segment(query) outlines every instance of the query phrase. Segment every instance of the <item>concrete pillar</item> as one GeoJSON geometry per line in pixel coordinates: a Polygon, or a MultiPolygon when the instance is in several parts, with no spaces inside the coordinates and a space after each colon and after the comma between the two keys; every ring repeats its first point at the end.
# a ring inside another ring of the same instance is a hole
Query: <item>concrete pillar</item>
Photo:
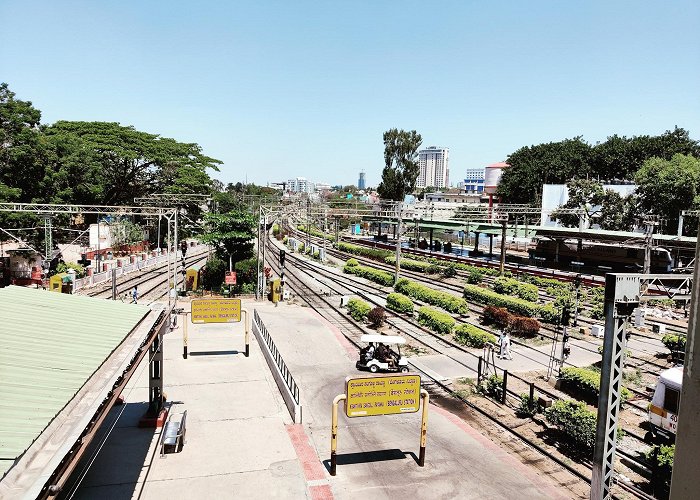
{"type": "Polygon", "coordinates": [[[489,256],[492,257],[493,255],[493,235],[491,234],[488,235],[489,239],[489,256]]]}
{"type": "MultiPolygon", "coordinates": [[[[695,266],[692,285],[691,308],[686,344],[685,363],[681,393],[672,479],[670,494],[671,500],[677,500],[696,497],[698,482],[698,469],[697,452],[700,448],[700,428],[697,424],[700,418],[700,351],[700,342],[695,342],[699,337],[700,323],[698,322],[700,311],[700,266],[695,266]]],[[[695,259],[700,263],[700,246],[696,246],[695,259]]]]}
{"type": "Polygon", "coordinates": [[[480,234],[479,232],[475,232],[475,240],[474,253],[479,252],[479,240],[480,234]]]}
{"type": "Polygon", "coordinates": [[[559,262],[559,255],[561,240],[557,239],[555,241],[555,253],[554,262],[557,263],[559,262]]]}

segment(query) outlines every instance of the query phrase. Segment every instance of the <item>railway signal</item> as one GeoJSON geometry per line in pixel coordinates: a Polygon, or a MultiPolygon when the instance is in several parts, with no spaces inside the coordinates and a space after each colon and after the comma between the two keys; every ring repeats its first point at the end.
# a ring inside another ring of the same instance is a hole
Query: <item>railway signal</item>
{"type": "Polygon", "coordinates": [[[285,262],[286,251],[283,249],[281,249],[279,255],[279,262],[281,266],[284,266],[285,262]]]}

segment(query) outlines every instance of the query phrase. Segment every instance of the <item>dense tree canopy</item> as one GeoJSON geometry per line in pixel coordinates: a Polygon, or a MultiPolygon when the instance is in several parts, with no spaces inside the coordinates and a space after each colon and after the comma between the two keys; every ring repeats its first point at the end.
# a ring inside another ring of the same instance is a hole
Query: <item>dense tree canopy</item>
{"type": "MultiPolygon", "coordinates": [[[[645,213],[651,213],[661,216],[665,222],[665,226],[673,232],[677,226],[680,210],[700,208],[700,159],[689,155],[677,154],[670,159],[654,158],[646,160],[635,176],[641,211],[645,213]]],[[[687,226],[686,231],[694,233],[697,226],[697,220],[686,221],[687,226]]]]}
{"type": "Polygon", "coordinates": [[[414,130],[409,132],[395,128],[387,131],[383,134],[385,164],[382,174],[382,179],[377,190],[382,199],[402,201],[406,194],[412,193],[415,189],[419,171],[417,159],[417,152],[422,142],[422,137],[414,130]]]}
{"type": "Polygon", "coordinates": [[[587,178],[599,180],[625,179],[631,181],[646,159],[657,157],[669,160],[678,153],[700,157],[700,146],[697,141],[691,139],[688,132],[680,127],[657,136],[642,135],[629,138],[616,135],[611,136],[604,142],[591,146],[580,137],[561,141],[524,147],[517,150],[508,157],[507,162],[510,166],[504,173],[498,190],[504,201],[510,203],[539,203],[543,184],[550,183],[565,183],[574,178],[587,178]]]}
{"type": "Polygon", "coordinates": [[[216,214],[212,213],[205,214],[205,219],[207,230],[201,237],[202,241],[212,244],[220,258],[229,260],[229,270],[233,270],[236,262],[252,257],[257,219],[248,210],[235,210],[229,212],[216,214]]]}
{"type": "Polygon", "coordinates": [[[600,181],[585,179],[573,179],[566,183],[569,197],[568,201],[551,214],[552,218],[557,218],[565,227],[578,227],[582,222],[585,228],[597,225],[606,230],[631,230],[635,223],[635,211],[637,200],[635,195],[622,196],[618,193],[610,189],[604,189],[600,181]]]}

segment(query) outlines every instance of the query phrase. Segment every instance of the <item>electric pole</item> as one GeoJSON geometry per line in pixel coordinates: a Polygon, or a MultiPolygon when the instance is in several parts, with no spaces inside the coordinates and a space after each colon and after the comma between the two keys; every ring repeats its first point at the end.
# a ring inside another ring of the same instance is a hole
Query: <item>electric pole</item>
{"type": "Polygon", "coordinates": [[[401,245],[401,232],[402,210],[402,203],[398,201],[397,208],[397,222],[396,251],[395,274],[395,284],[398,283],[400,276],[400,265],[401,253],[400,249],[401,245]]]}
{"type": "Polygon", "coordinates": [[[654,227],[659,224],[658,217],[654,215],[650,215],[645,218],[644,223],[646,228],[645,235],[645,248],[644,261],[643,274],[650,274],[651,264],[652,251],[653,239],[653,235],[654,227]]]}
{"type": "Polygon", "coordinates": [[[501,223],[502,227],[501,233],[500,266],[499,268],[500,272],[500,276],[504,276],[504,271],[505,257],[506,253],[505,248],[506,233],[508,218],[508,213],[499,213],[497,219],[501,223]]]}

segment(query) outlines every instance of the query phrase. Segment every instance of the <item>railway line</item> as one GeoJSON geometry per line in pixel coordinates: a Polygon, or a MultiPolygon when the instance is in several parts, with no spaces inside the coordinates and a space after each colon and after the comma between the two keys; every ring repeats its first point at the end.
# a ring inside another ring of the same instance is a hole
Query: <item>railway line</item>
{"type": "MultiPolygon", "coordinates": [[[[291,253],[291,260],[297,268],[323,288],[318,293],[292,270],[286,269],[287,284],[296,292],[298,296],[332,323],[356,346],[359,335],[369,332],[367,328],[350,319],[334,302],[339,303],[339,296],[355,293],[376,304],[382,305],[375,297],[381,297],[383,290],[364,284],[357,280],[325,270],[291,253]]],[[[435,352],[445,355],[476,373],[474,365],[478,363],[478,356],[461,346],[429,330],[401,315],[388,311],[390,318],[386,321],[414,342],[423,344],[425,352],[435,352]],[[464,362],[464,357],[471,357],[472,364],[464,362]]],[[[497,418],[460,396],[462,402],[501,427],[507,430],[527,444],[553,460],[558,466],[562,467],[580,479],[590,481],[586,476],[526,437],[504,425],[497,418]]],[[[420,370],[429,381],[428,387],[445,393],[441,397],[454,397],[454,392],[447,384],[420,370]]],[[[647,466],[630,453],[620,450],[620,455],[644,471],[647,466]]],[[[621,487],[641,498],[650,498],[641,490],[633,486],[620,483],[621,487]]],[[[281,271],[275,257],[279,249],[271,243],[267,246],[273,253],[270,262],[277,272],[281,271]]],[[[538,391],[547,394],[553,394],[548,390],[537,386],[538,391]]],[[[519,398],[518,393],[508,389],[509,396],[519,398]]],[[[534,383],[516,376],[526,384],[534,383]]],[[[414,370],[418,368],[413,364],[414,370]]]]}

